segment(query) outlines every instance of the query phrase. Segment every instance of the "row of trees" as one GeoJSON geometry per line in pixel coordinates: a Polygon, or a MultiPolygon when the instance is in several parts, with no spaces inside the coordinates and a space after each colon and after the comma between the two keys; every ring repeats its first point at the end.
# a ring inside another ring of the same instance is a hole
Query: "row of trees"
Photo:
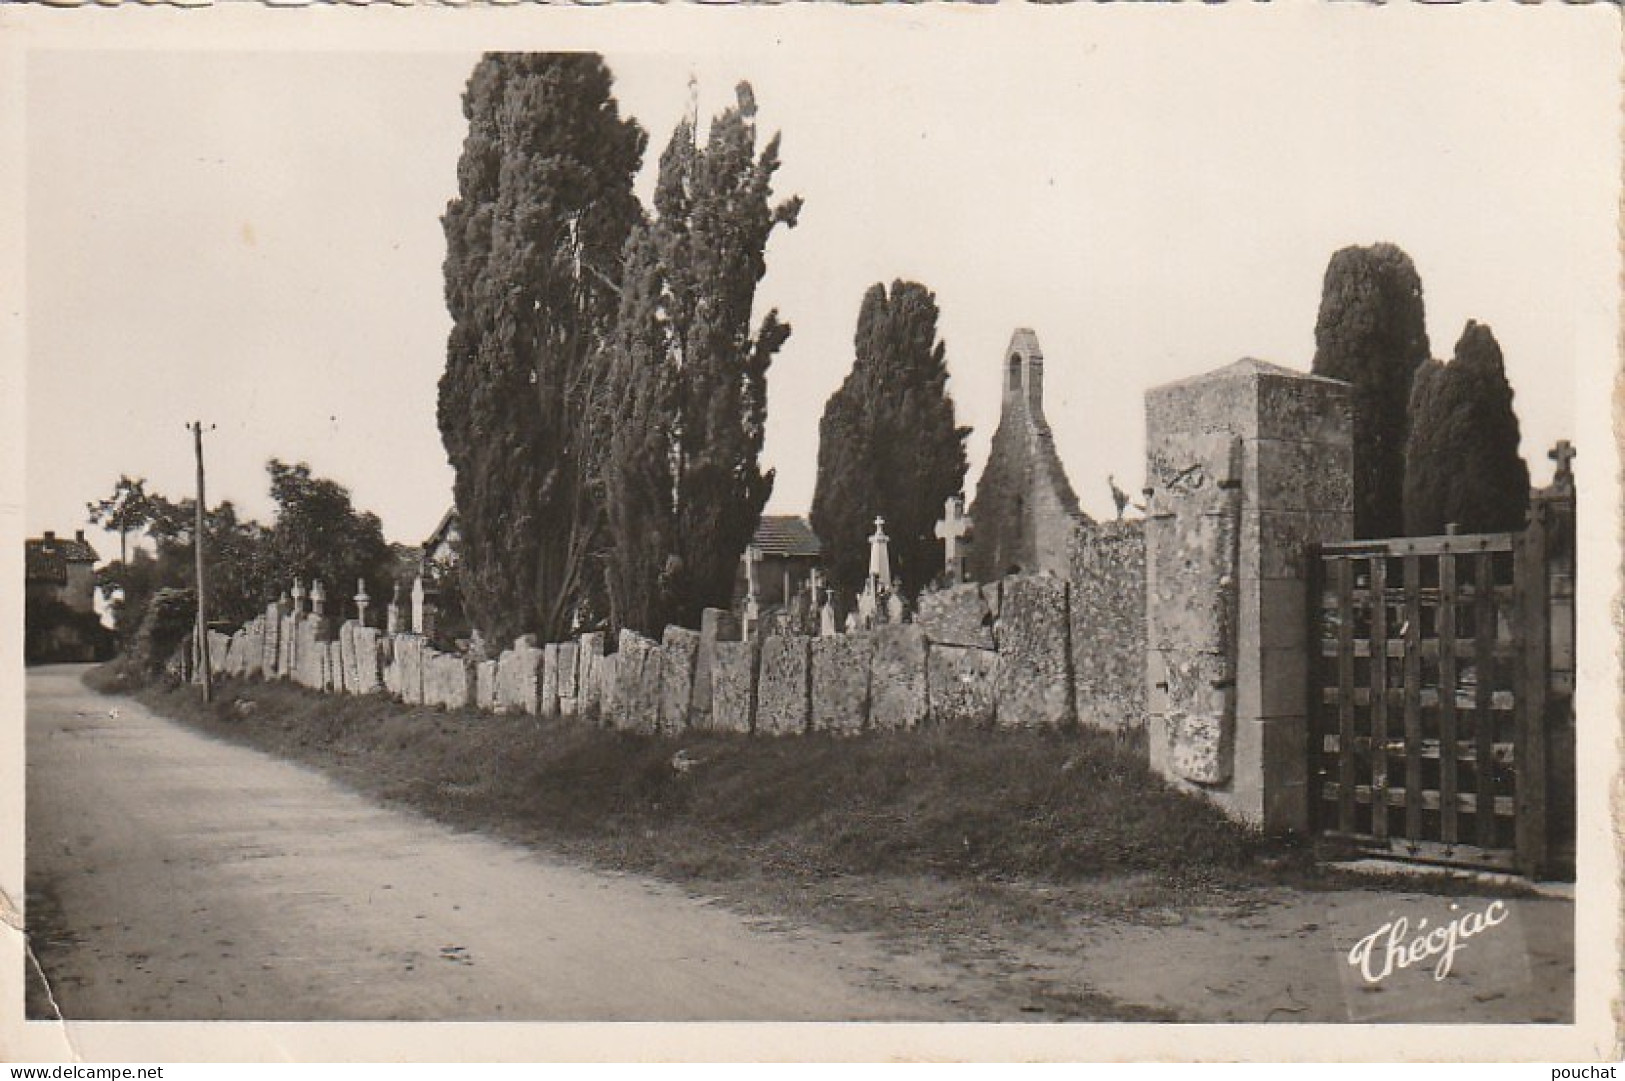
{"type": "Polygon", "coordinates": [[[1520,432],[1501,350],[1489,326],[1469,320],[1448,363],[1430,359],[1421,280],[1408,254],[1387,243],[1339,250],[1328,263],[1317,324],[1313,372],[1352,383],[1355,527],[1357,537],[1440,534],[1452,523],[1468,533],[1521,529],[1528,506],[1529,471],[1519,452],[1520,432]]]}
{"type": "MultiPolygon", "coordinates": [[[[208,606],[211,617],[224,622],[246,622],[288,588],[293,579],[324,581],[338,611],[359,580],[365,581],[370,595],[386,601],[409,553],[386,544],[377,515],[355,510],[348,490],[331,480],[314,476],[308,465],[271,460],[266,466],[277,517],[271,527],[241,516],[229,500],[204,511],[204,540],[208,566],[208,606]]],[[[97,569],[97,586],[109,603],[120,640],[128,647],[159,591],[190,589],[194,584],[195,499],[171,500],[146,488],[145,479],[121,476],[109,497],[88,506],[90,520],[120,534],[120,559],[97,569]],[[128,545],[132,534],[152,541],[153,551],[128,545]]]]}
{"type": "Polygon", "coordinates": [[[444,215],[446,300],[453,322],[439,394],[438,423],[451,464],[461,533],[460,584],[469,619],[496,642],[530,630],[559,639],[577,623],[599,622],[656,633],[665,622],[695,623],[703,606],[729,604],[738,561],[772,489],[773,474],[758,465],[765,427],[767,371],[791,329],[771,311],[752,327],[754,297],[772,230],[795,223],[801,200],[773,201],[772,179],[779,166],[777,136],[758,153],[752,90],[741,83],[735,104],[713,120],[702,140],[694,115],[679,123],[661,158],[653,208],[646,212],[632,191],[647,139],[635,121],[620,117],[607,65],[592,54],[490,54],[478,62],[463,99],[469,126],[459,165],[459,192],[444,215]]]}

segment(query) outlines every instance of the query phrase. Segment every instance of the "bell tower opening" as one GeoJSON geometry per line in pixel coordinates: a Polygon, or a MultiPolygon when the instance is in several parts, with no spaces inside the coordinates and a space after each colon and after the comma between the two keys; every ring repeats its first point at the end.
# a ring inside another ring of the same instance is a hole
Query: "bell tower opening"
{"type": "Polygon", "coordinates": [[[1008,365],[1007,389],[1013,392],[1022,390],[1022,359],[1019,353],[1012,353],[1009,358],[1008,365]]]}

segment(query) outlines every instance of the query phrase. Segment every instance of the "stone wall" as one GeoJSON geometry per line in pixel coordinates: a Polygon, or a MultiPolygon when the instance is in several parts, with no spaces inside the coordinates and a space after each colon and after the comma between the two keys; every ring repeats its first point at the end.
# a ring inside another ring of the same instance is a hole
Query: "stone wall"
{"type": "Polygon", "coordinates": [[[1139,534],[1133,528],[1092,527],[1096,530],[1074,547],[1074,582],[1046,575],[1024,575],[982,585],[961,586],[921,596],[916,622],[827,637],[775,633],[753,642],[741,641],[737,621],[725,611],[708,610],[700,631],[667,626],[659,643],[624,630],[608,655],[603,632],[588,632],[569,642],[538,644],[533,635],[519,638],[497,656],[480,659],[439,651],[421,634],[386,634],[352,620],[336,626],[307,613],[285,614],[275,605],[231,636],[213,635],[211,659],[217,673],[241,678],[286,678],[319,692],[388,695],[406,704],[549,717],[646,733],[677,734],[690,729],[776,735],[916,729],[934,724],[987,728],[994,724],[1063,726],[1082,714],[1093,723],[1128,724],[1134,697],[1111,685],[1137,637],[1130,614],[1139,534]],[[1105,613],[1086,618],[1074,605],[1081,600],[1105,613]],[[1109,702],[1119,710],[1108,723],[1096,705],[1109,702]],[[1074,669],[1093,674],[1074,681],[1074,669]]]}

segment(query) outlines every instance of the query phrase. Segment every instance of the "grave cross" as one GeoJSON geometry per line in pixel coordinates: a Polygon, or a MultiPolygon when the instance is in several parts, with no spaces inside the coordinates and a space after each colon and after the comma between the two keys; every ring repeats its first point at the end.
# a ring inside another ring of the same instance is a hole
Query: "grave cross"
{"type": "Polygon", "coordinates": [[[1548,457],[1556,463],[1552,487],[1567,489],[1572,488],[1573,480],[1571,462],[1577,453],[1568,439],[1558,441],[1548,453],[1548,457]]]}
{"type": "Polygon", "coordinates": [[[357,592],[353,599],[357,607],[358,613],[357,619],[360,624],[365,625],[367,610],[371,599],[367,592],[364,579],[358,578],[357,583],[357,592]]]}
{"type": "Polygon", "coordinates": [[[935,525],[934,535],[944,541],[944,571],[951,583],[956,584],[963,581],[965,554],[961,549],[961,542],[970,532],[971,520],[964,513],[964,494],[956,494],[945,500],[944,518],[935,525]]]}

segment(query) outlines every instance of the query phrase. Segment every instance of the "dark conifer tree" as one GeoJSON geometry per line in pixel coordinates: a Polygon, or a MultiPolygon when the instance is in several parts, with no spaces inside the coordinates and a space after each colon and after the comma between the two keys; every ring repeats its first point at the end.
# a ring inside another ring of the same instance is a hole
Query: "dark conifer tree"
{"type": "Polygon", "coordinates": [[[594,54],[488,54],[477,63],[463,98],[469,126],[458,168],[459,192],[444,214],[446,303],[453,322],[439,394],[438,422],[454,475],[461,544],[459,571],[469,618],[490,640],[503,642],[527,630],[562,639],[577,613],[601,597],[599,557],[605,531],[601,474],[609,433],[599,413],[607,394],[601,347],[615,313],[621,251],[642,213],[632,189],[646,140],[639,126],[619,116],[608,67],[594,54]]]}
{"type": "Polygon", "coordinates": [[[1399,535],[1403,525],[1404,453],[1410,390],[1415,370],[1429,358],[1421,280],[1409,256],[1393,244],[1381,243],[1368,247],[1348,247],[1334,253],[1327,267],[1315,333],[1314,373],[1352,383],[1355,533],[1359,538],[1399,535]]]}
{"type": "Polygon", "coordinates": [[[1520,427],[1513,405],[1513,392],[1506,377],[1502,352],[1489,326],[1468,321],[1449,364],[1431,360],[1417,371],[1410,400],[1410,434],[1407,444],[1404,495],[1405,528],[1408,535],[1440,535],[1451,522],[1465,532],[1515,531],[1523,526],[1528,505],[1529,471],[1519,452],[1520,427]]]}
{"type": "Polygon", "coordinates": [[[938,309],[933,294],[919,283],[896,281],[889,291],[880,282],[868,289],[859,312],[853,369],[827,402],[821,422],[817,481],[811,522],[824,544],[824,562],[833,582],[845,590],[859,588],[868,571],[868,538],[876,515],[885,518],[893,569],[908,593],[915,594],[942,570],[941,544],[934,532],[947,498],[961,490],[968,466],[964,444],[971,430],[956,425],[954,405],[946,387],[945,345],[937,336],[938,309]]]}
{"type": "Polygon", "coordinates": [[[666,621],[696,627],[703,607],[730,605],[739,562],[771,491],[774,474],[759,467],[767,411],[767,371],[791,329],[770,310],[752,333],[752,308],[770,234],[779,223],[793,227],[802,201],[772,202],[771,181],[780,165],[776,135],[756,154],[755,102],[748,84],[739,85],[736,105],[713,120],[702,146],[692,119],[680,123],[661,159],[653,221],[630,246],[613,344],[616,405],[630,429],[617,433],[611,466],[612,588],[618,624],[655,635],[666,621]]]}

